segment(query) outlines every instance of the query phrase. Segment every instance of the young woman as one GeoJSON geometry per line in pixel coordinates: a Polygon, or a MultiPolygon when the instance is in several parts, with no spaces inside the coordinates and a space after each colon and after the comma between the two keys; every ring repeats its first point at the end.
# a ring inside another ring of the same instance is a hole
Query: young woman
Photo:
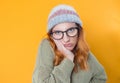
{"type": "Polygon", "coordinates": [[[35,69],[33,74],[32,83],[106,83],[107,76],[103,67],[91,52],[84,38],[84,33],[81,20],[74,8],[68,5],[62,5],[64,4],[60,5],[59,5],[52,9],[51,13],[49,14],[48,21],[48,30],[47,32],[48,38],[43,39],[39,47],[37,60],[35,69]]]}

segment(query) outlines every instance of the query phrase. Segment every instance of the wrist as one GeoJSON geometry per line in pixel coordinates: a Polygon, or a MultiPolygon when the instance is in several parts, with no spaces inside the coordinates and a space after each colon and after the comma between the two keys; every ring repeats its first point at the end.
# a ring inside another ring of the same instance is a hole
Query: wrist
{"type": "Polygon", "coordinates": [[[73,62],[74,58],[74,55],[69,56],[71,55],[67,55],[66,58],[67,58],[73,62]]]}

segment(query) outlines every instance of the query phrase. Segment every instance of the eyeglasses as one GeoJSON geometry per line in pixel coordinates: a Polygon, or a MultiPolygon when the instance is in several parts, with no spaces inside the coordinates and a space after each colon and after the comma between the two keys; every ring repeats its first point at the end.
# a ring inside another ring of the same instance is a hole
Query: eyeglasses
{"type": "Polygon", "coordinates": [[[73,37],[77,35],[79,30],[79,27],[72,27],[70,28],[65,31],[55,31],[50,33],[53,38],[57,40],[59,40],[63,38],[64,36],[64,34],[65,32],[68,37],[73,37]]]}

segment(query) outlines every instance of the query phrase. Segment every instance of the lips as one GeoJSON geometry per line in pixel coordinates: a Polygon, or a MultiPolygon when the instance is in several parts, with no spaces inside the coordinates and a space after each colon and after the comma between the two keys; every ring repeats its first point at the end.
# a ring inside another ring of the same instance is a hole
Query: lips
{"type": "Polygon", "coordinates": [[[68,44],[64,44],[65,47],[71,47],[73,45],[70,43],[68,44]]]}

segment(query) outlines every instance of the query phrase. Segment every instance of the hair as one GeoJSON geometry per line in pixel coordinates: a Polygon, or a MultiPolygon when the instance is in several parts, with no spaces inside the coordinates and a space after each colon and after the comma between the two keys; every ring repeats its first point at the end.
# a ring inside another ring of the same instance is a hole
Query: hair
{"type": "MultiPolygon", "coordinates": [[[[78,40],[77,44],[74,49],[73,52],[75,56],[74,58],[74,62],[75,66],[74,67],[74,71],[77,72],[79,67],[81,68],[79,69],[86,70],[88,69],[88,65],[87,62],[89,49],[88,45],[85,40],[83,28],[78,24],[76,22],[76,24],[79,28],[78,36],[78,40]]],[[[65,58],[63,54],[58,50],[56,45],[50,35],[50,32],[53,30],[51,30],[47,33],[48,37],[48,41],[49,40],[52,47],[55,53],[55,56],[53,64],[54,62],[54,66],[55,66],[59,65],[64,58],[65,58]]]]}

